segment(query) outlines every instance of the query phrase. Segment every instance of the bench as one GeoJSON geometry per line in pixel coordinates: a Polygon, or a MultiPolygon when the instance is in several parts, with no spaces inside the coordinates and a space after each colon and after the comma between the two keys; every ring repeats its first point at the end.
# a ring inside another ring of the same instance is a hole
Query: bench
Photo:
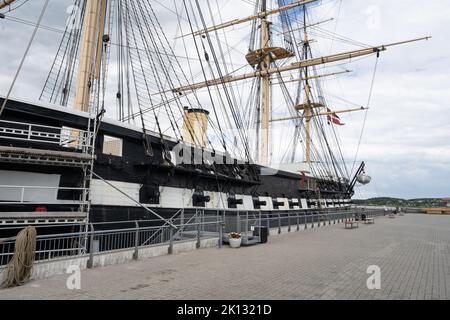
{"type": "Polygon", "coordinates": [[[356,221],[349,220],[345,221],[345,227],[346,229],[350,229],[359,228],[359,223],[356,221]]]}
{"type": "Polygon", "coordinates": [[[375,224],[375,219],[373,218],[366,218],[365,222],[364,220],[365,224],[375,224]]]}

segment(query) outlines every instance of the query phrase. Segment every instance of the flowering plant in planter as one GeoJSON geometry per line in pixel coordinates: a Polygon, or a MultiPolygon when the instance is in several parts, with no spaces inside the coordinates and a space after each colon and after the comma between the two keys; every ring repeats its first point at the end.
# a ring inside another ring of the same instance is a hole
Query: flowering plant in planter
{"type": "Polygon", "coordinates": [[[241,239],[241,234],[239,233],[233,232],[229,234],[229,237],[232,239],[241,239]]]}
{"type": "Polygon", "coordinates": [[[230,247],[234,248],[238,248],[241,246],[242,242],[242,237],[240,233],[233,232],[229,234],[229,241],[230,247]]]}

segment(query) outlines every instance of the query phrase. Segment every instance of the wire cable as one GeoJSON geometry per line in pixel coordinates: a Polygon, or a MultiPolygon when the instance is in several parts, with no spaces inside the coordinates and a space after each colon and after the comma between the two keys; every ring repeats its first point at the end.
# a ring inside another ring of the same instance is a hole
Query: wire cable
{"type": "Polygon", "coordinates": [[[13,80],[6,96],[0,109],[0,117],[1,117],[8,101],[12,91],[13,90],[19,75],[21,71],[28,54],[33,43],[40,25],[45,14],[46,10],[48,6],[49,0],[47,0],[44,4],[43,8],[38,19],[38,21],[34,30],[31,38],[28,44],[25,52],[22,58],[19,66],[13,80]]]}

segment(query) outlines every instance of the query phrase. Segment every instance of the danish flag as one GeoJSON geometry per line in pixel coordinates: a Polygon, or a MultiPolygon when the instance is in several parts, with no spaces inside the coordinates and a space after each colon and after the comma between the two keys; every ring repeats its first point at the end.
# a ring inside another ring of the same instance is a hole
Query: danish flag
{"type": "Polygon", "coordinates": [[[327,112],[332,114],[327,115],[328,124],[331,125],[331,123],[341,126],[345,125],[341,120],[337,114],[332,112],[329,108],[327,108],[327,112]]]}

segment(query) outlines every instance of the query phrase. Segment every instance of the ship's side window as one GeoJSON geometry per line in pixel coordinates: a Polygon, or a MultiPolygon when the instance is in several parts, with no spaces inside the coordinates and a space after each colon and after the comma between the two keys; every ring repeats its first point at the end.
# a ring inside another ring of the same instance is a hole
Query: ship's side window
{"type": "Polygon", "coordinates": [[[64,126],[61,128],[60,137],[60,145],[63,147],[67,148],[82,149],[83,145],[83,139],[84,139],[83,135],[80,130],[64,126]]]}
{"type": "Polygon", "coordinates": [[[113,156],[122,157],[123,155],[123,140],[120,138],[113,137],[105,135],[104,137],[103,150],[103,154],[111,155],[113,156]]]}

